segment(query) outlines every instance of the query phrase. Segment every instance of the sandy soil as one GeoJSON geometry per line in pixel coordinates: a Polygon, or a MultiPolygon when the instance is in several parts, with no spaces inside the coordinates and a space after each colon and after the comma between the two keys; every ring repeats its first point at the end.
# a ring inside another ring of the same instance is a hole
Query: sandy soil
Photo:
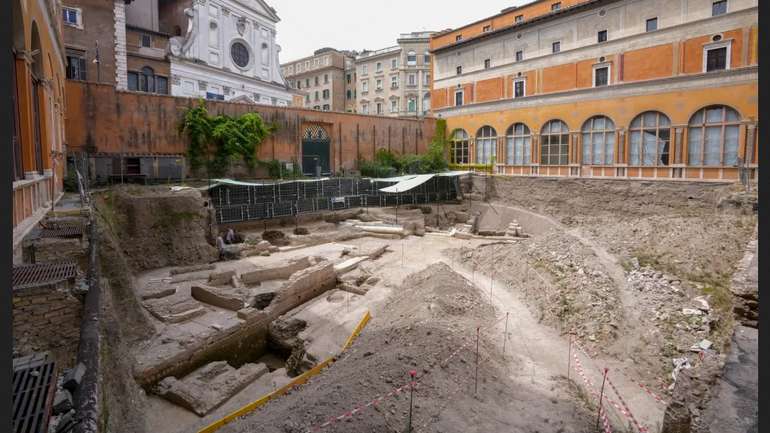
{"type": "MultiPolygon", "coordinates": [[[[542,390],[540,378],[532,375],[529,368],[524,378],[520,376],[528,361],[514,354],[515,350],[509,345],[508,357],[504,360],[501,351],[502,333],[489,323],[499,323],[498,315],[486,296],[468,280],[453,271],[447,263],[440,262],[409,276],[375,314],[375,320],[348,352],[321,376],[261,410],[224,428],[222,432],[246,432],[258,427],[263,432],[301,432],[323,423],[331,416],[339,415],[409,383],[409,371],[417,372],[413,421],[415,431],[436,432],[488,432],[504,428],[508,431],[546,431],[577,432],[590,431],[591,415],[573,396],[563,381],[555,378],[542,390]],[[487,326],[481,337],[478,394],[474,395],[475,361],[475,326],[487,326]]],[[[327,428],[329,432],[364,432],[405,431],[409,406],[407,389],[352,417],[327,428]]],[[[397,253],[390,253],[390,261],[401,259],[397,253]]]]}

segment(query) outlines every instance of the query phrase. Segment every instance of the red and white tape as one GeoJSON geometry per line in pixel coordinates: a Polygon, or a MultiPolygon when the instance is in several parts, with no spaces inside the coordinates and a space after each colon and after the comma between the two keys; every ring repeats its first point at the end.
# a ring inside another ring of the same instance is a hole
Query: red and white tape
{"type": "MultiPolygon", "coordinates": [[[[631,382],[638,385],[641,388],[649,395],[655,399],[658,402],[662,404],[667,405],[668,403],[661,398],[650,390],[645,386],[639,382],[629,377],[624,375],[625,378],[631,382]]],[[[592,357],[591,357],[577,339],[578,338],[574,338],[573,341],[576,346],[589,360],[593,361],[592,357]]]]}
{"type": "Polygon", "coordinates": [[[338,416],[331,418],[325,422],[311,429],[312,432],[316,432],[337,422],[353,416],[357,413],[362,411],[366,408],[376,405],[386,399],[402,392],[410,386],[416,386],[417,381],[412,381],[398,388],[392,390],[388,393],[377,397],[369,401],[365,404],[357,406],[353,409],[338,416]]]}
{"type": "Polygon", "coordinates": [[[641,425],[636,419],[631,412],[630,409],[620,394],[615,386],[612,382],[608,376],[607,381],[611,388],[615,393],[617,397],[621,404],[628,414],[628,416],[631,420],[634,425],[640,433],[643,433],[648,431],[646,427],[641,425]]]}
{"type": "MultiPolygon", "coordinates": [[[[576,362],[574,368],[576,372],[580,375],[589,391],[591,393],[598,399],[599,395],[596,391],[591,380],[585,375],[581,366],[579,360],[575,354],[574,357],[576,362]]],[[[602,420],[605,433],[612,433],[612,429],[603,406],[600,405],[599,412],[602,420]]]]}
{"type": "Polygon", "coordinates": [[[629,378],[629,380],[633,383],[637,385],[649,395],[659,403],[664,405],[668,405],[668,403],[663,399],[653,392],[647,387],[643,384],[642,383],[629,378]]]}

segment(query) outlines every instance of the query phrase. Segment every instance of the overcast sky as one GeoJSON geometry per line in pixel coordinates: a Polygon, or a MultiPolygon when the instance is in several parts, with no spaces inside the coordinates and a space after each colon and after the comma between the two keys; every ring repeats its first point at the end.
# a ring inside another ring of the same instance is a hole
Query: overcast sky
{"type": "Polygon", "coordinates": [[[492,15],[507,7],[527,3],[532,0],[478,0],[474,1],[460,0],[266,0],[277,12],[281,19],[277,28],[277,41],[281,45],[280,62],[284,63],[311,55],[314,50],[324,47],[362,51],[366,49],[374,50],[394,45],[399,34],[415,31],[438,30],[457,27],[492,15]]]}

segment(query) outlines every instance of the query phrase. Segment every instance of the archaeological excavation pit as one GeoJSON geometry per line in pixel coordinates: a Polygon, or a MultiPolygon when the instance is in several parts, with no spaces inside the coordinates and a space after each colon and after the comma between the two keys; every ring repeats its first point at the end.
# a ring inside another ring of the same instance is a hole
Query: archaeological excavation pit
{"type": "MultiPolygon", "coordinates": [[[[595,210],[578,201],[570,184],[559,184],[566,191],[548,191],[556,198],[543,206],[530,196],[535,189],[526,182],[484,178],[461,182],[462,196],[437,203],[331,210],[310,215],[218,224],[216,210],[205,207],[198,191],[149,188],[141,192],[111,192],[115,211],[108,235],[126,246],[111,251],[125,259],[127,292],[121,292],[121,279],[111,274],[108,293],[115,317],[110,320],[132,338],[126,347],[111,347],[117,371],[130,374],[112,388],[129,392],[138,404],[135,414],[121,408],[112,414],[121,422],[142,418],[136,432],[181,433],[218,425],[223,433],[244,433],[258,428],[269,433],[311,429],[326,417],[342,416],[358,403],[403,385],[404,374],[447,369],[430,388],[436,397],[424,395],[419,416],[426,422],[438,416],[436,428],[459,432],[472,427],[473,394],[467,386],[474,356],[456,346],[465,346],[479,325],[489,328],[480,345],[488,358],[498,356],[506,313],[511,316],[506,359],[494,358],[495,371],[481,368],[480,390],[493,391],[494,374],[537,397],[517,409],[533,416],[508,420],[528,431],[562,428],[578,432],[592,422],[584,414],[588,389],[574,370],[567,380],[563,363],[569,347],[565,334],[570,329],[591,358],[582,358],[586,376],[597,384],[596,365],[609,365],[618,375],[611,378],[624,397],[628,397],[640,422],[652,427],[662,419],[665,405],[640,406],[637,386],[620,373],[644,384],[662,378],[672,385],[669,353],[687,357],[693,343],[724,344],[714,300],[675,270],[657,271],[641,248],[650,236],[664,236],[680,244],[688,240],[675,232],[652,232],[653,222],[668,205],[659,205],[634,219],[619,222],[647,234],[631,245],[622,243],[607,223],[613,214],[613,204],[593,199],[595,210]],[[208,250],[217,238],[233,228],[240,241],[225,245],[228,254],[218,258],[208,250]],[[312,370],[308,383],[257,407],[253,405],[312,370]],[[451,391],[469,394],[448,403],[430,400],[451,391]],[[558,407],[558,415],[534,410],[540,399],[558,407]],[[347,342],[365,316],[372,317],[360,337],[347,342]],[[468,421],[450,422],[445,407],[465,414],[468,421]],[[164,203],[173,203],[173,217],[154,218],[164,210],[164,203]],[[507,191],[504,199],[486,192],[493,181],[496,191],[507,191]],[[618,354],[637,353],[630,367],[618,354]],[[387,371],[378,371],[372,360],[388,364],[387,371]],[[451,353],[460,358],[440,366],[451,353]],[[682,321],[679,328],[668,326],[672,319],[682,321]],[[141,250],[141,242],[150,242],[154,248],[141,250]]],[[[739,241],[746,237],[754,217],[727,209],[714,218],[706,186],[702,198],[672,218],[733,221],[737,227],[726,234],[739,241]]],[[[376,412],[328,431],[381,432],[376,412]]],[[[389,422],[397,423],[403,400],[386,403],[389,422]]],[[[676,199],[680,193],[662,185],[653,194],[676,199]]],[[[609,409],[608,423],[625,425],[623,414],[609,409]]],[[[625,201],[628,207],[638,202],[650,207],[648,195],[625,201]]],[[[720,243],[722,233],[711,231],[699,235],[720,243]]],[[[713,262],[716,258],[702,252],[698,261],[713,262]]],[[[498,409],[508,411],[504,398],[498,409]]],[[[500,426],[489,421],[489,432],[500,426]]]]}

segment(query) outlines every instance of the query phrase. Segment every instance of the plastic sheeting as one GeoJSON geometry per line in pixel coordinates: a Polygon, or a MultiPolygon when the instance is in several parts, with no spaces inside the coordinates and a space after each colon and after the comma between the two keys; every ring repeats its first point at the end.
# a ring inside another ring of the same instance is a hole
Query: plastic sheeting
{"type": "Polygon", "coordinates": [[[404,192],[409,191],[425,183],[431,179],[436,175],[433,174],[424,175],[404,176],[404,178],[394,185],[388,187],[382,188],[379,191],[387,193],[400,193],[404,192]]]}

